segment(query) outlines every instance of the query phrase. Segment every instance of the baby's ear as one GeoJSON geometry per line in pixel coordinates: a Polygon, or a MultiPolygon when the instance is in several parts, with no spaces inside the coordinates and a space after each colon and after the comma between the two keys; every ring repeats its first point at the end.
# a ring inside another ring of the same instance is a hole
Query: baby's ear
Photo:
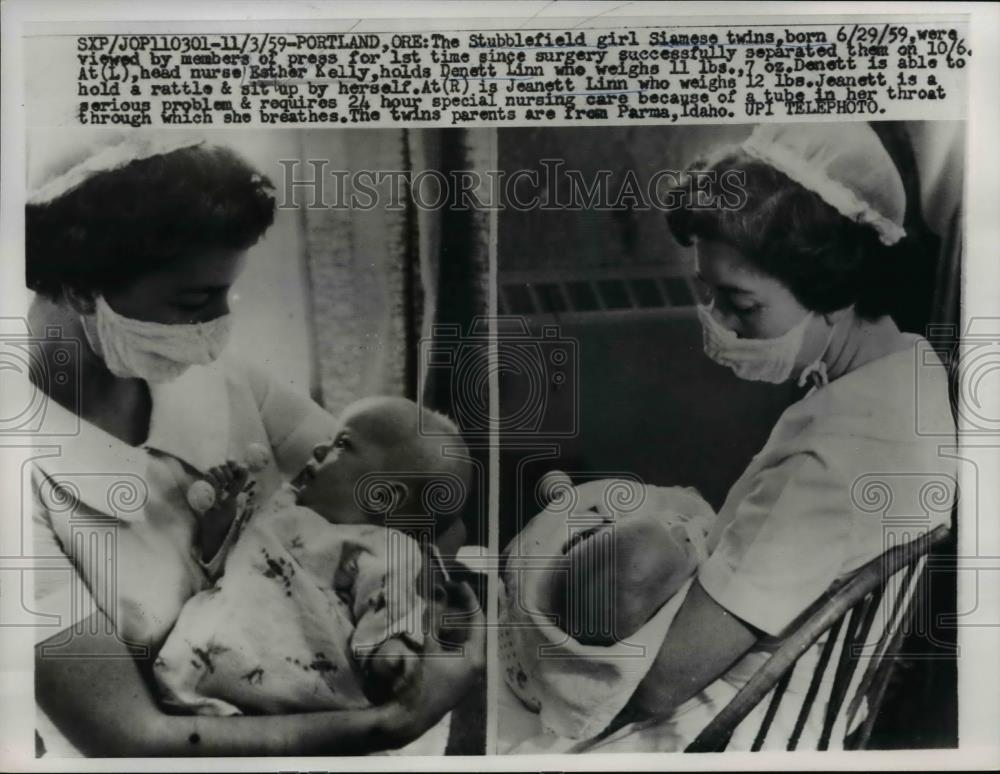
{"type": "Polygon", "coordinates": [[[392,481],[391,485],[394,493],[391,508],[391,512],[395,513],[407,503],[410,491],[407,485],[400,481],[392,481]]]}
{"type": "Polygon", "coordinates": [[[379,479],[378,485],[365,487],[360,494],[363,499],[361,505],[364,510],[371,513],[383,515],[397,512],[406,502],[409,496],[409,488],[402,482],[397,480],[379,479]]]}

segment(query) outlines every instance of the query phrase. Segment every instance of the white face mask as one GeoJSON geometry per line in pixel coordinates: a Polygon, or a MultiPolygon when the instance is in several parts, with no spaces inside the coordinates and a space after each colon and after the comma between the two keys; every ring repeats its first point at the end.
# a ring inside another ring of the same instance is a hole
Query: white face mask
{"type": "Polygon", "coordinates": [[[137,320],[121,316],[110,308],[102,296],[97,296],[95,313],[81,316],[85,335],[93,351],[102,358],[110,371],[117,376],[125,378],[139,378],[151,383],[169,382],[181,375],[190,365],[205,365],[217,359],[227,344],[231,328],[231,315],[227,314],[205,323],[189,324],[166,324],[137,320]]]}
{"type": "MultiPolygon", "coordinates": [[[[738,377],[745,380],[781,383],[789,380],[801,350],[806,331],[814,315],[811,311],[798,323],[786,333],[775,338],[759,339],[741,338],[714,318],[711,306],[698,305],[697,310],[704,334],[704,351],[710,359],[733,370],[738,377]]],[[[825,365],[821,361],[829,342],[828,338],[827,346],[818,358],[803,371],[799,380],[800,387],[811,373],[816,373],[819,381],[825,382],[825,365]]]]}

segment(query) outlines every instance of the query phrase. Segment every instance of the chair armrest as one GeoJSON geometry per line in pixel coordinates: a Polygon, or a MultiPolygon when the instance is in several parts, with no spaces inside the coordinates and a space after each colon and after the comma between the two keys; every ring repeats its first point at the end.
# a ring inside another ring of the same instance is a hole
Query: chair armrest
{"type": "Polygon", "coordinates": [[[935,529],[906,544],[892,548],[863,566],[793,633],[751,678],[735,696],[686,748],[686,752],[710,752],[723,750],[737,726],[765,697],[808,649],[852,608],[901,569],[928,553],[932,547],[945,541],[949,533],[948,527],[940,526],[935,529]]]}

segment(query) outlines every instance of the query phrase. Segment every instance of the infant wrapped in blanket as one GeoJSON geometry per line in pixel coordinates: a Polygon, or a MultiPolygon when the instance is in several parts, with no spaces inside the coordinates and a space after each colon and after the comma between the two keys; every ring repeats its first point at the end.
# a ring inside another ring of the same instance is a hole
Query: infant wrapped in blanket
{"type": "Polygon", "coordinates": [[[231,464],[211,471],[219,502],[203,513],[203,554],[224,571],[212,587],[189,599],[155,661],[154,672],[165,704],[199,714],[279,713],[369,707],[398,694],[416,667],[428,631],[430,603],[446,604],[445,574],[435,546],[384,526],[386,513],[427,513],[421,502],[428,486],[448,486],[453,493],[450,523],[435,523],[436,536],[453,536],[468,482],[467,462],[441,454],[442,443],[461,448],[460,436],[447,418],[427,411],[422,420],[441,431],[430,437],[418,434],[419,408],[409,400],[380,398],[357,402],[346,410],[337,439],[316,449],[307,467],[257,509],[247,509],[232,519],[247,480],[247,469],[231,464]]]}
{"type": "Polygon", "coordinates": [[[646,486],[629,480],[597,480],[576,486],[563,474],[553,473],[542,484],[552,502],[515,537],[504,551],[500,612],[499,647],[505,681],[521,702],[538,714],[547,733],[568,739],[587,740],[604,731],[627,703],[652,664],[699,565],[707,556],[706,543],[715,512],[692,488],[646,486]]]}

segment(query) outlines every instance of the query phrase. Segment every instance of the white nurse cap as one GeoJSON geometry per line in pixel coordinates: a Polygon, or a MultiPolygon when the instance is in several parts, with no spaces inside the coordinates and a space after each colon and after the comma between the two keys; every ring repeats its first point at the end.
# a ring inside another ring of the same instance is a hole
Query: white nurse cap
{"type": "Polygon", "coordinates": [[[177,150],[202,144],[205,138],[188,133],[170,133],[152,132],[147,130],[101,137],[95,141],[92,136],[62,143],[47,143],[39,152],[44,156],[34,164],[36,181],[29,180],[30,189],[26,200],[28,204],[43,204],[51,201],[75,188],[96,173],[120,169],[134,161],[168,153],[177,150]]]}
{"type": "Polygon", "coordinates": [[[760,124],[741,146],[747,153],[781,172],[800,185],[815,193],[847,218],[874,227],[884,245],[893,245],[906,235],[903,225],[906,203],[905,190],[898,170],[873,129],[866,123],[817,124],[760,124]]]}

